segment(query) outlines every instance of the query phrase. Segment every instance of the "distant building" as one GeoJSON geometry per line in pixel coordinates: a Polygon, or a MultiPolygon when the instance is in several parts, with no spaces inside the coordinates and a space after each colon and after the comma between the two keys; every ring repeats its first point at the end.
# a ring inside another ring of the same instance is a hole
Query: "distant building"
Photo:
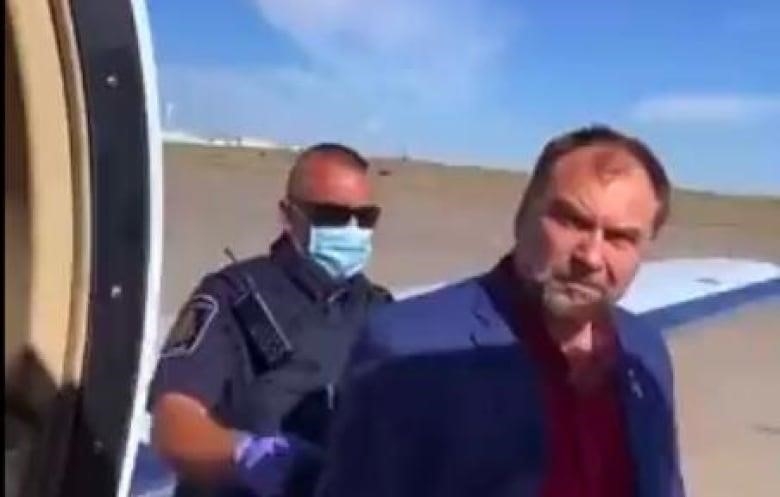
{"type": "Polygon", "coordinates": [[[299,151],[302,147],[296,145],[290,146],[281,144],[265,138],[236,136],[234,137],[223,137],[213,136],[207,137],[190,132],[181,130],[167,130],[163,132],[163,140],[168,143],[178,143],[204,145],[220,147],[253,148],[251,149],[286,149],[294,151],[299,151]]]}

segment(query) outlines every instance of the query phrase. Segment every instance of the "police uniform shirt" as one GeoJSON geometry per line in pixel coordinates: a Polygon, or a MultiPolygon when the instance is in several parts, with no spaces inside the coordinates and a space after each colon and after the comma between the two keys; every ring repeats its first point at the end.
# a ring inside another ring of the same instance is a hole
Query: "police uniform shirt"
{"type": "Polygon", "coordinates": [[[314,443],[323,443],[334,398],[332,386],[338,379],[350,348],[358,331],[371,307],[390,300],[389,294],[360,275],[340,284],[335,282],[317,265],[299,254],[287,237],[283,236],[273,244],[269,255],[234,264],[204,278],[180,311],[164,347],[150,391],[150,405],[166,392],[176,392],[195,398],[205,406],[216,420],[225,426],[262,435],[281,431],[291,431],[314,443]],[[244,328],[234,312],[234,304],[250,290],[247,277],[251,279],[268,309],[266,326],[278,326],[289,339],[294,350],[289,360],[270,370],[259,369],[244,328]]]}

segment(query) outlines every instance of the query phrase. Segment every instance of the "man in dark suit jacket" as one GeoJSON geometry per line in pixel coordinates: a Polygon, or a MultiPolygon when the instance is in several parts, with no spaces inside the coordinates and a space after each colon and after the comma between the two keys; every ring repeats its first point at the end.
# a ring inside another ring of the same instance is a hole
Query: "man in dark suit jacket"
{"type": "Polygon", "coordinates": [[[642,142],[605,127],[591,127],[568,133],[549,142],[541,154],[515,220],[515,248],[491,270],[482,275],[382,309],[373,316],[354,349],[342,393],[327,467],[320,485],[320,497],[578,497],[680,497],[684,495],[677,444],[671,361],[660,334],[615,305],[634,277],[640,262],[668,215],[670,187],[661,163],[642,142]]]}

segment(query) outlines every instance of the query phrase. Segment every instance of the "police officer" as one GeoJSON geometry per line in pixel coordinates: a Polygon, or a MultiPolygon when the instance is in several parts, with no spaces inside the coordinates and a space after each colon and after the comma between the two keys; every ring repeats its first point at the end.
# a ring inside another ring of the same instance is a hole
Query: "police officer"
{"type": "Polygon", "coordinates": [[[269,255],[236,263],[205,277],[180,311],[163,350],[150,393],[154,445],[180,476],[175,496],[303,496],[312,494],[319,470],[329,418],[337,400],[334,386],[355,336],[371,307],[390,301],[390,293],[371,283],[362,272],[372,253],[372,232],[381,211],[373,202],[367,162],[355,151],[338,144],[319,144],[304,151],[297,159],[288,178],[286,196],[279,204],[283,227],[282,235],[272,244],[269,255]]]}

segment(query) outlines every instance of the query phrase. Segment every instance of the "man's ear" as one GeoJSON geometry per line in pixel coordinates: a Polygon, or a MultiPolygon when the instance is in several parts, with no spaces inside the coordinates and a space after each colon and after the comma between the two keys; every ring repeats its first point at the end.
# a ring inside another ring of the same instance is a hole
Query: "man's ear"
{"type": "Polygon", "coordinates": [[[518,241],[522,238],[523,224],[527,215],[527,209],[521,204],[518,208],[515,214],[513,222],[513,228],[514,240],[518,241]]]}
{"type": "Polygon", "coordinates": [[[283,232],[287,234],[297,249],[302,253],[306,252],[305,248],[309,241],[309,226],[308,221],[300,211],[287,199],[283,199],[278,202],[280,226],[283,232]]]}
{"type": "Polygon", "coordinates": [[[527,234],[527,230],[530,222],[540,214],[541,205],[540,204],[542,200],[539,195],[528,189],[520,201],[517,210],[515,214],[513,227],[516,242],[520,240],[527,234]]]}

